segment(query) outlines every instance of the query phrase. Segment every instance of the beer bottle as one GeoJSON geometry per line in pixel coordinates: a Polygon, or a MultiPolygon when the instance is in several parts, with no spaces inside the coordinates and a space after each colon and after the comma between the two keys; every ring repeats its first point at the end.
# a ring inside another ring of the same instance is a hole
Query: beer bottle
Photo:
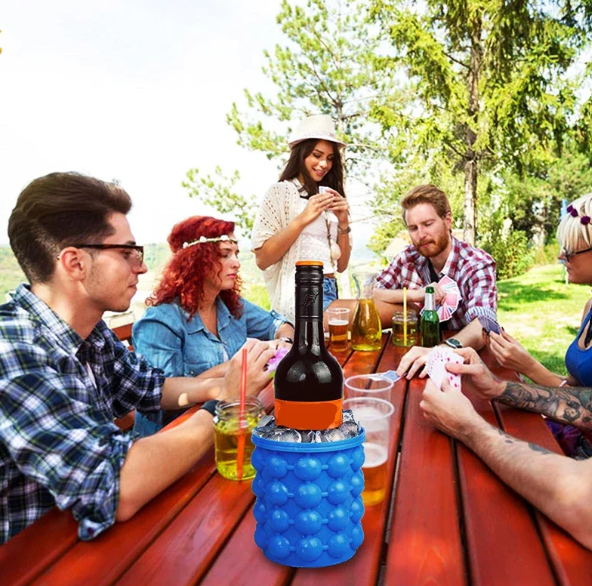
{"type": "Polygon", "coordinates": [[[434,290],[432,286],[427,286],[425,293],[425,300],[424,309],[420,321],[421,343],[422,347],[432,347],[438,345],[440,342],[440,324],[439,317],[435,308],[434,297],[434,290]]]}
{"type": "Polygon", "coordinates": [[[278,365],[274,379],[276,424],[295,429],[308,429],[323,430],[338,427],[342,422],[343,373],[338,362],[327,350],[324,343],[323,320],[323,263],[318,261],[302,261],[296,263],[295,335],[293,347],[278,365]]]}

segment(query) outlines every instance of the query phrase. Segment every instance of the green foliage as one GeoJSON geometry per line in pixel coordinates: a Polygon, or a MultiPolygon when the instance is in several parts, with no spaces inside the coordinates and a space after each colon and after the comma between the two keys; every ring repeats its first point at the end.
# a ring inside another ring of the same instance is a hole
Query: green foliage
{"type": "Polygon", "coordinates": [[[224,174],[223,170],[217,165],[213,176],[208,174],[204,175],[196,168],[190,169],[186,174],[186,178],[181,185],[189,191],[189,197],[195,197],[217,210],[225,218],[232,218],[245,236],[250,237],[256,213],[256,198],[253,194],[249,199],[238,192],[236,185],[240,178],[239,172],[235,171],[229,176],[224,174]]]}
{"type": "MultiPolygon", "coordinates": [[[[372,114],[390,134],[389,152],[393,161],[405,161],[419,168],[424,160],[433,168],[440,166],[465,172],[465,239],[471,241],[472,217],[477,191],[477,179],[495,174],[500,167],[522,173],[527,166],[539,167],[561,143],[573,119],[577,119],[577,89],[590,71],[578,78],[571,78],[565,74],[582,54],[589,42],[587,35],[590,29],[590,4],[564,1],[524,3],[507,3],[500,1],[468,0],[464,2],[428,0],[420,4],[396,0],[371,0],[371,13],[375,22],[379,23],[390,46],[377,57],[380,64],[396,74],[408,76],[408,100],[376,105],[372,114]]],[[[582,142],[588,136],[586,128],[581,127],[582,142]]]]}
{"type": "Polygon", "coordinates": [[[151,243],[144,246],[144,260],[150,271],[160,272],[168,260],[171,254],[170,249],[167,243],[151,243]]]}
{"type": "MultiPolygon", "coordinates": [[[[234,102],[226,121],[238,134],[238,144],[248,149],[261,152],[269,159],[283,165],[288,155],[288,139],[293,130],[293,124],[312,114],[327,113],[335,120],[338,134],[348,145],[345,163],[349,178],[356,178],[369,188],[388,164],[385,136],[381,125],[369,118],[370,111],[379,103],[391,103],[401,99],[396,89],[397,83],[389,70],[381,66],[375,57],[380,42],[377,28],[367,24],[365,0],[308,0],[304,6],[283,0],[277,21],[286,37],[286,44],[264,54],[263,74],[273,83],[274,90],[271,96],[245,88],[243,105],[234,102]]],[[[256,200],[242,194],[236,185],[239,177],[237,170],[226,175],[217,167],[214,179],[193,169],[188,174],[188,180],[183,183],[190,193],[223,213],[236,213],[239,226],[250,233],[256,200]]]]}
{"type": "Polygon", "coordinates": [[[498,279],[505,279],[520,275],[527,271],[533,264],[534,260],[532,251],[525,233],[521,231],[504,231],[501,226],[495,226],[494,229],[487,233],[487,237],[481,242],[480,246],[492,256],[496,262],[496,266],[498,279]]]}
{"type": "Polygon", "coordinates": [[[9,246],[4,246],[0,245],[0,303],[4,302],[6,293],[15,289],[20,283],[27,282],[27,280],[9,246]]]}

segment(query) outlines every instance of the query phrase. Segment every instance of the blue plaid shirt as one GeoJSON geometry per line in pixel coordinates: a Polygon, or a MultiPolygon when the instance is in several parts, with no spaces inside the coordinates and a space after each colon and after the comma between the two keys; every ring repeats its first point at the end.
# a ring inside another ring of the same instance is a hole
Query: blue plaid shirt
{"type": "Polygon", "coordinates": [[[80,539],[91,539],[114,523],[118,503],[120,471],[134,438],[120,431],[112,421],[137,407],[150,411],[159,410],[164,375],[127,350],[101,320],[85,341],[25,286],[21,284],[11,302],[0,306],[0,543],[5,542],[56,505],[61,509],[70,508],[78,522],[80,539]]]}

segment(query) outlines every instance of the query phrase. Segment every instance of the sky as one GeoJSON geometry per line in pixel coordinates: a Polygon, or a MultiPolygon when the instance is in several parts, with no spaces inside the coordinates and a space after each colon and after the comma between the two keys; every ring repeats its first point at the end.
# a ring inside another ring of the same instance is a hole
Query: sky
{"type": "Polygon", "coordinates": [[[210,173],[217,164],[228,171],[238,168],[243,178],[241,186],[245,194],[262,196],[278,175],[277,165],[268,161],[263,154],[249,152],[236,146],[237,135],[224,121],[234,101],[244,106],[243,89],[268,91],[273,89],[261,70],[264,63],[263,51],[285,41],[275,18],[281,7],[279,0],[2,0],[0,19],[0,151],[0,245],[8,242],[6,231],[9,216],[19,193],[33,179],[53,171],[78,171],[106,180],[118,180],[135,202],[129,221],[138,243],[163,242],[176,221],[207,211],[197,199],[190,199],[181,183],[191,166],[210,173]]]}

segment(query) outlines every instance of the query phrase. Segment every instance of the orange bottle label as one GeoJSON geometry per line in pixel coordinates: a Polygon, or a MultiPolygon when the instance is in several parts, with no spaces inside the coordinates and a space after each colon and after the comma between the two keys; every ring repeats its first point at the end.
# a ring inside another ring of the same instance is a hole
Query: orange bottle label
{"type": "Polygon", "coordinates": [[[342,399],[330,401],[312,402],[305,402],[282,400],[275,398],[275,424],[301,430],[307,429],[322,430],[335,428],[340,426],[342,422],[342,399]]]}

